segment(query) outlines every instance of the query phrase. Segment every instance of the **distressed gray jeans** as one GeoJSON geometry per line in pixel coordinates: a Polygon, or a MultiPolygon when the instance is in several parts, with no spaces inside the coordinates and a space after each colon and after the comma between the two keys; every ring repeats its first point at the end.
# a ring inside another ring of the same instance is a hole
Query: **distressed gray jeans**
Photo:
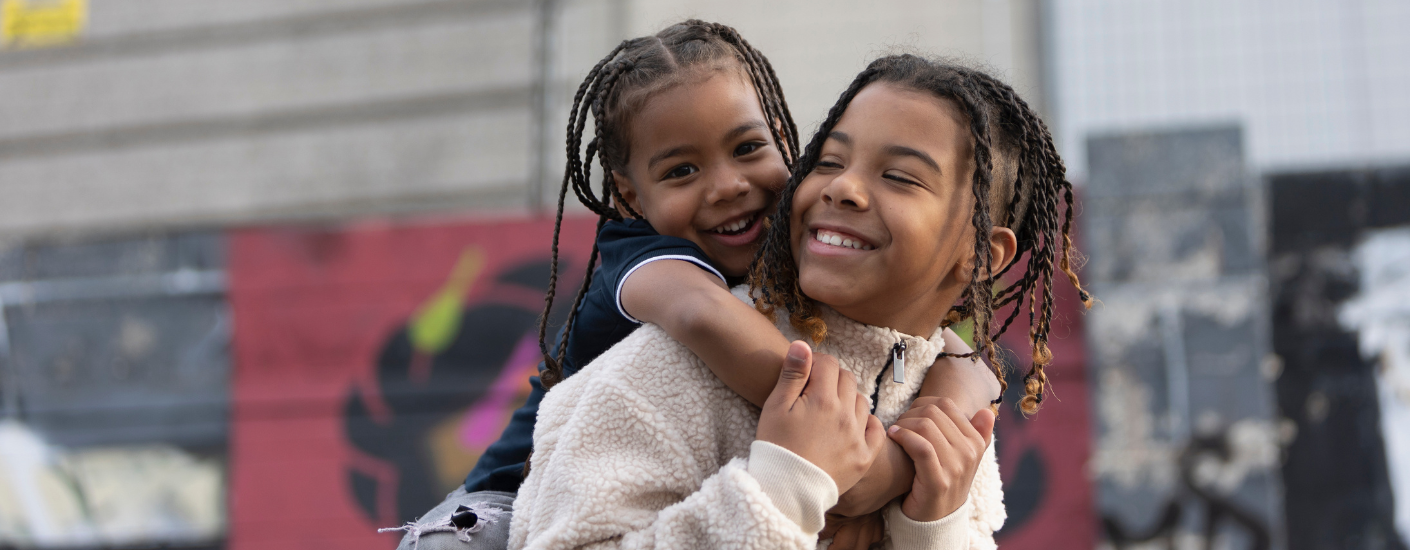
{"type": "Polygon", "coordinates": [[[432,509],[418,520],[403,527],[383,530],[406,530],[397,550],[506,550],[510,531],[514,493],[495,491],[466,492],[462,486],[448,495],[443,502],[432,509]]]}

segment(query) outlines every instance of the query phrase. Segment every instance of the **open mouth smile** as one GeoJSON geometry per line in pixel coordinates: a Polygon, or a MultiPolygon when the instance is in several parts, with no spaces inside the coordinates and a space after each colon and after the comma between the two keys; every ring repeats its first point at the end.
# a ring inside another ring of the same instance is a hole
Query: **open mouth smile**
{"type": "Polygon", "coordinates": [[[724,235],[739,235],[745,233],[760,217],[760,212],[755,212],[746,216],[727,222],[709,230],[709,232],[724,235]]]}
{"type": "Polygon", "coordinates": [[[867,251],[876,248],[857,237],[824,229],[813,230],[812,239],[823,244],[832,246],[867,251]]]}

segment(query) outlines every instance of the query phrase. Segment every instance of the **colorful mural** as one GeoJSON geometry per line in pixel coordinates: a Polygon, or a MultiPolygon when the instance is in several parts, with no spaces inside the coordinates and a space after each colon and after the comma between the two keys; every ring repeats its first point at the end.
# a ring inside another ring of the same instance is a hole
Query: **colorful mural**
{"type": "MultiPolygon", "coordinates": [[[[231,461],[230,549],[264,549],[313,547],[387,548],[395,545],[395,535],[375,533],[378,527],[396,526],[428,510],[457,485],[527,393],[527,379],[536,364],[536,324],[548,278],[548,247],[552,234],[551,220],[515,220],[402,224],[372,223],[336,229],[263,228],[238,231],[230,238],[230,301],[235,320],[231,461]]],[[[577,275],[589,252],[595,220],[577,218],[564,222],[564,274],[577,275]]],[[[564,277],[564,289],[573,288],[573,277],[564,277]]]]}
{"type": "MultiPolygon", "coordinates": [[[[72,548],[142,544],[191,549],[391,548],[398,538],[375,530],[401,524],[428,510],[456,487],[528,393],[528,379],[537,364],[537,322],[548,281],[551,219],[445,219],[371,221],[342,226],[282,226],[243,228],[221,234],[169,234],[66,246],[0,251],[0,298],[8,298],[8,353],[0,353],[0,395],[17,413],[0,422],[0,544],[72,548]]],[[[1091,547],[1096,527],[1084,466],[1089,450],[1082,328],[1074,297],[1061,293],[1052,346],[1054,398],[1031,420],[1006,408],[997,431],[1011,517],[1000,538],[1006,548],[1091,547]]],[[[565,222],[559,293],[570,295],[580,282],[596,220],[577,216],[565,222]]]]}

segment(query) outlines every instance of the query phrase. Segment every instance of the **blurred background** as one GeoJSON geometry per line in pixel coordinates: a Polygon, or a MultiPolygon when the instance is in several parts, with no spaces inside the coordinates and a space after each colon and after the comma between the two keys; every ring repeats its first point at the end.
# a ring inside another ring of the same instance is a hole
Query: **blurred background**
{"type": "MultiPolygon", "coordinates": [[[[525,396],[533,366],[568,106],[581,77],[616,43],[691,16],[730,24],[773,60],[798,123],[809,134],[842,89],[870,58],[899,50],[932,52],[984,65],[1011,83],[1049,121],[1079,192],[1078,243],[1090,259],[1082,275],[1102,303],[1086,314],[1063,292],[1054,337],[1053,398],[1035,418],[1003,413],[997,432],[1009,517],[999,540],[1004,548],[1405,549],[1410,538],[1410,65],[1410,4],[1395,0],[1000,0],[711,2],[686,0],[0,0],[0,548],[392,548],[399,537],[375,532],[417,517],[455,487],[525,396]]],[[[565,225],[565,293],[577,288],[595,220],[572,209],[565,225]]]]}

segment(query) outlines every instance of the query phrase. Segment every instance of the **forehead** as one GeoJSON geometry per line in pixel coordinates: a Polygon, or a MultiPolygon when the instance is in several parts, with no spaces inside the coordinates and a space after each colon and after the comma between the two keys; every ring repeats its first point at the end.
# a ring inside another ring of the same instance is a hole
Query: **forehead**
{"type": "Polygon", "coordinates": [[[971,145],[967,119],[952,100],[887,82],[877,82],[864,87],[854,98],[833,130],[848,134],[860,146],[868,142],[874,145],[900,145],[926,151],[938,160],[942,158],[955,159],[964,155],[971,145]]]}
{"type": "Polygon", "coordinates": [[[634,144],[666,145],[662,140],[676,141],[685,136],[710,137],[711,130],[736,127],[743,120],[762,120],[764,116],[752,83],[737,69],[723,68],[705,70],[690,76],[669,87],[651,94],[644,102],[629,124],[634,144]]]}

